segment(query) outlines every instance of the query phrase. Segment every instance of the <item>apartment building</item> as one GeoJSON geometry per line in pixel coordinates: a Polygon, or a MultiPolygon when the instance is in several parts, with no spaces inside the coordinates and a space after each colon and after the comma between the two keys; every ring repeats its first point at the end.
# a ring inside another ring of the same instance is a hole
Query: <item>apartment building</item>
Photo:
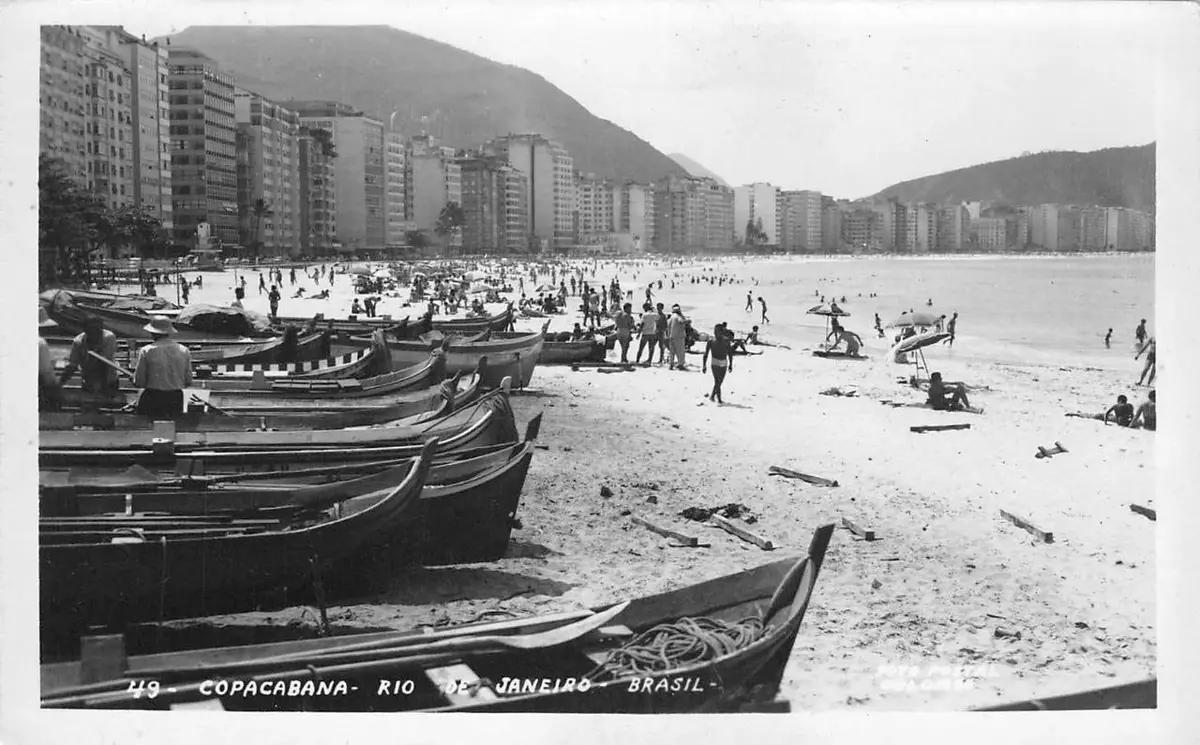
{"type": "MultiPolygon", "coordinates": [[[[410,177],[412,212],[410,218],[415,228],[432,235],[436,233],[438,220],[446,205],[452,203],[462,204],[463,198],[461,169],[453,148],[434,144],[428,136],[415,137],[407,155],[407,167],[410,177]]],[[[458,248],[464,246],[462,230],[457,229],[443,239],[447,246],[458,248]]]]}
{"type": "Polygon", "coordinates": [[[884,231],[882,214],[873,209],[856,208],[841,212],[841,240],[853,253],[882,251],[884,243],[884,231]]]}
{"type": "Polygon", "coordinates": [[[561,145],[539,134],[509,134],[494,139],[483,146],[484,154],[501,158],[525,175],[527,209],[532,242],[537,246],[564,248],[572,244],[576,201],[573,180],[573,159],[561,145]]]}
{"type": "Polygon", "coordinates": [[[415,225],[409,221],[407,216],[408,202],[407,184],[411,176],[408,170],[407,143],[402,133],[388,130],[385,134],[385,242],[388,247],[397,247],[407,245],[407,235],[410,230],[415,229],[415,225]]]}
{"type": "Polygon", "coordinates": [[[125,56],[132,85],[132,142],[134,175],[132,181],[134,203],[160,222],[168,232],[173,228],[173,217],[170,160],[170,111],[168,97],[169,56],[167,47],[156,42],[148,43],[116,27],[113,32],[120,51],[125,56]]]}
{"type": "Polygon", "coordinates": [[[343,250],[349,252],[383,250],[386,246],[384,126],[381,121],[367,116],[345,104],[332,101],[292,100],[280,104],[299,114],[301,124],[309,129],[322,129],[330,133],[335,154],[334,161],[338,238],[343,250]]]}
{"type": "Polygon", "coordinates": [[[299,114],[250,91],[235,89],[235,116],[237,123],[237,153],[239,242],[259,255],[296,258],[301,254],[299,132],[299,114]]]}
{"type": "Polygon", "coordinates": [[[615,222],[614,187],[610,182],[591,173],[585,174],[576,172],[574,185],[575,203],[573,226],[575,243],[589,243],[592,237],[615,232],[615,222]]]}
{"type": "Polygon", "coordinates": [[[936,250],[940,252],[962,252],[969,238],[970,232],[970,215],[965,205],[959,204],[941,206],[937,212],[937,231],[936,250]]]}
{"type": "Polygon", "coordinates": [[[817,252],[821,250],[822,240],[822,196],[820,192],[808,190],[789,190],[782,192],[784,213],[782,223],[781,247],[791,251],[817,252]]]}
{"type": "Polygon", "coordinates": [[[498,156],[473,156],[458,159],[462,180],[462,205],[464,213],[462,244],[465,251],[470,253],[521,252],[528,246],[527,226],[525,221],[526,207],[522,200],[524,190],[523,175],[498,156]]]}
{"type": "Polygon", "coordinates": [[[311,130],[301,125],[297,135],[298,155],[299,225],[300,251],[304,257],[330,256],[341,249],[337,227],[336,173],[334,165],[335,151],[331,135],[327,130],[319,129],[311,130]]]}
{"type": "Polygon", "coordinates": [[[115,209],[136,204],[134,190],[136,171],[134,160],[133,122],[134,104],[132,92],[133,84],[126,55],[122,54],[118,32],[112,27],[78,26],[78,30],[83,41],[86,64],[85,107],[90,107],[89,123],[85,123],[90,159],[89,181],[91,190],[115,209]]]}
{"type": "MultiPolygon", "coordinates": [[[[655,226],[654,247],[660,251],[683,252],[704,249],[707,235],[705,220],[707,207],[706,191],[701,188],[701,180],[688,177],[670,176],[656,184],[654,194],[654,206],[655,226]]],[[[732,191],[729,195],[731,239],[732,235],[732,191]]]]}
{"type": "Polygon", "coordinates": [[[1102,251],[1106,249],[1108,244],[1107,235],[1107,211],[1103,208],[1093,208],[1081,208],[1079,225],[1080,233],[1079,244],[1082,251],[1102,251]]]}
{"type": "Polygon", "coordinates": [[[64,161],[68,171],[81,187],[88,187],[93,164],[91,134],[91,72],[90,63],[84,52],[86,44],[77,27],[59,26],[41,26],[39,103],[40,109],[39,152],[64,161]]]}
{"type": "Polygon", "coordinates": [[[1128,251],[1148,251],[1153,245],[1153,231],[1152,218],[1147,213],[1124,208],[1106,208],[1106,233],[1109,250],[1128,252],[1128,251]]]}
{"type": "Polygon", "coordinates": [[[221,70],[215,61],[198,51],[176,47],[169,50],[168,97],[170,119],[172,206],[174,217],[173,236],[175,244],[196,247],[197,225],[204,222],[210,226],[210,243],[228,247],[237,245],[239,239],[236,156],[236,126],[233,75],[221,70]]]}
{"type": "Polygon", "coordinates": [[[970,221],[970,230],[975,239],[978,250],[988,252],[1005,250],[1007,243],[1007,222],[1005,218],[999,217],[980,217],[970,221]]]}
{"type": "Polygon", "coordinates": [[[836,200],[827,196],[822,196],[821,229],[821,247],[824,252],[831,253],[838,252],[841,248],[841,233],[842,211],[836,200]]]}
{"type": "Polygon", "coordinates": [[[614,216],[613,231],[630,236],[630,243],[635,251],[644,251],[653,246],[655,237],[655,225],[654,186],[629,181],[613,187],[614,216]]]}

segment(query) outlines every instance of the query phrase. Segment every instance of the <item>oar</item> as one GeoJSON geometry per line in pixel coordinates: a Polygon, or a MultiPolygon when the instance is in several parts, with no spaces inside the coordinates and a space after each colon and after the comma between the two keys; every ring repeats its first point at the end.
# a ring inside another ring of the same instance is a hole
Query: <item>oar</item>
{"type": "Polygon", "coordinates": [[[114,362],[94,351],[89,350],[87,354],[127,377],[131,380],[135,380],[134,372],[133,373],[114,362]]]}
{"type": "Polygon", "coordinates": [[[162,668],[137,671],[140,677],[155,678],[184,675],[232,674],[285,665],[346,663],[373,661],[383,654],[388,661],[401,662],[411,657],[445,653],[460,654],[492,648],[523,650],[542,649],[570,643],[604,626],[628,607],[629,600],[604,611],[590,615],[578,621],[541,632],[524,635],[491,635],[445,638],[430,642],[418,635],[348,645],[322,652],[306,652],[281,655],[250,661],[211,666],[200,665],[187,668],[162,668]]]}

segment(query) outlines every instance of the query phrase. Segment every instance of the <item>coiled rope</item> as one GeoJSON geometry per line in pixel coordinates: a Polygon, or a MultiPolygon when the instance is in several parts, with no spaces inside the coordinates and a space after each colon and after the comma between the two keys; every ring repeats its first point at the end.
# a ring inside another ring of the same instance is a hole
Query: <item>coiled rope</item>
{"type": "Polygon", "coordinates": [[[685,617],[674,623],[658,625],[644,632],[609,654],[607,658],[585,676],[592,683],[602,683],[626,677],[668,672],[683,667],[710,661],[747,647],[762,636],[764,628],[762,619],[756,616],[733,622],[728,622],[702,617],[695,618],[685,617]]]}

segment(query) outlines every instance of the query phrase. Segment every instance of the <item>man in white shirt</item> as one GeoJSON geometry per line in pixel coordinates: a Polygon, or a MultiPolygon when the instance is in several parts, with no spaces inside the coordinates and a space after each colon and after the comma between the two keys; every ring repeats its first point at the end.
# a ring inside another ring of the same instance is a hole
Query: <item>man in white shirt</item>
{"type": "Polygon", "coordinates": [[[137,413],[154,418],[174,418],[183,414],[184,390],[193,384],[191,352],[171,338],[175,333],[174,327],[165,316],[156,316],[144,328],[152,335],[153,343],[139,350],[135,370],[135,385],[143,390],[137,405],[137,413]]]}

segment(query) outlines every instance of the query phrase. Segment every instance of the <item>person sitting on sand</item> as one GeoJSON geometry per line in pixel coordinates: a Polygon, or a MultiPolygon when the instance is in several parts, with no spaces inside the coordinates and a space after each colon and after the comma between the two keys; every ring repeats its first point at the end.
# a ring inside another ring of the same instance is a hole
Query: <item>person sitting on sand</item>
{"type": "Polygon", "coordinates": [[[298,299],[303,298],[306,291],[304,287],[301,287],[293,294],[292,299],[298,299]]]}
{"type": "Polygon", "coordinates": [[[846,343],[846,356],[851,357],[859,357],[861,348],[863,344],[862,339],[854,332],[842,329],[834,346],[842,342],[846,343]]]}
{"type": "Polygon", "coordinates": [[[578,341],[584,338],[585,332],[580,323],[576,322],[573,329],[571,333],[571,341],[578,341]]]}
{"type": "MultiPolygon", "coordinates": [[[[353,299],[352,306],[350,312],[355,315],[364,314],[365,310],[360,302],[360,298],[356,297],[353,299]]],[[[431,301],[431,308],[433,304],[431,301]]]]}
{"type": "Polygon", "coordinates": [[[930,380],[927,403],[937,410],[955,411],[972,408],[963,386],[944,383],[940,372],[932,372],[930,380]]]}
{"type": "Polygon", "coordinates": [[[1109,416],[1112,415],[1114,422],[1120,426],[1128,427],[1132,422],[1134,414],[1134,407],[1129,403],[1125,395],[1119,395],[1116,403],[1103,414],[1102,419],[1105,425],[1108,425],[1109,416]]]}
{"type": "Polygon", "coordinates": [[[1130,426],[1137,428],[1139,427],[1151,431],[1156,431],[1156,392],[1152,389],[1148,395],[1148,400],[1142,403],[1137,409],[1131,422],[1130,426]]]}

